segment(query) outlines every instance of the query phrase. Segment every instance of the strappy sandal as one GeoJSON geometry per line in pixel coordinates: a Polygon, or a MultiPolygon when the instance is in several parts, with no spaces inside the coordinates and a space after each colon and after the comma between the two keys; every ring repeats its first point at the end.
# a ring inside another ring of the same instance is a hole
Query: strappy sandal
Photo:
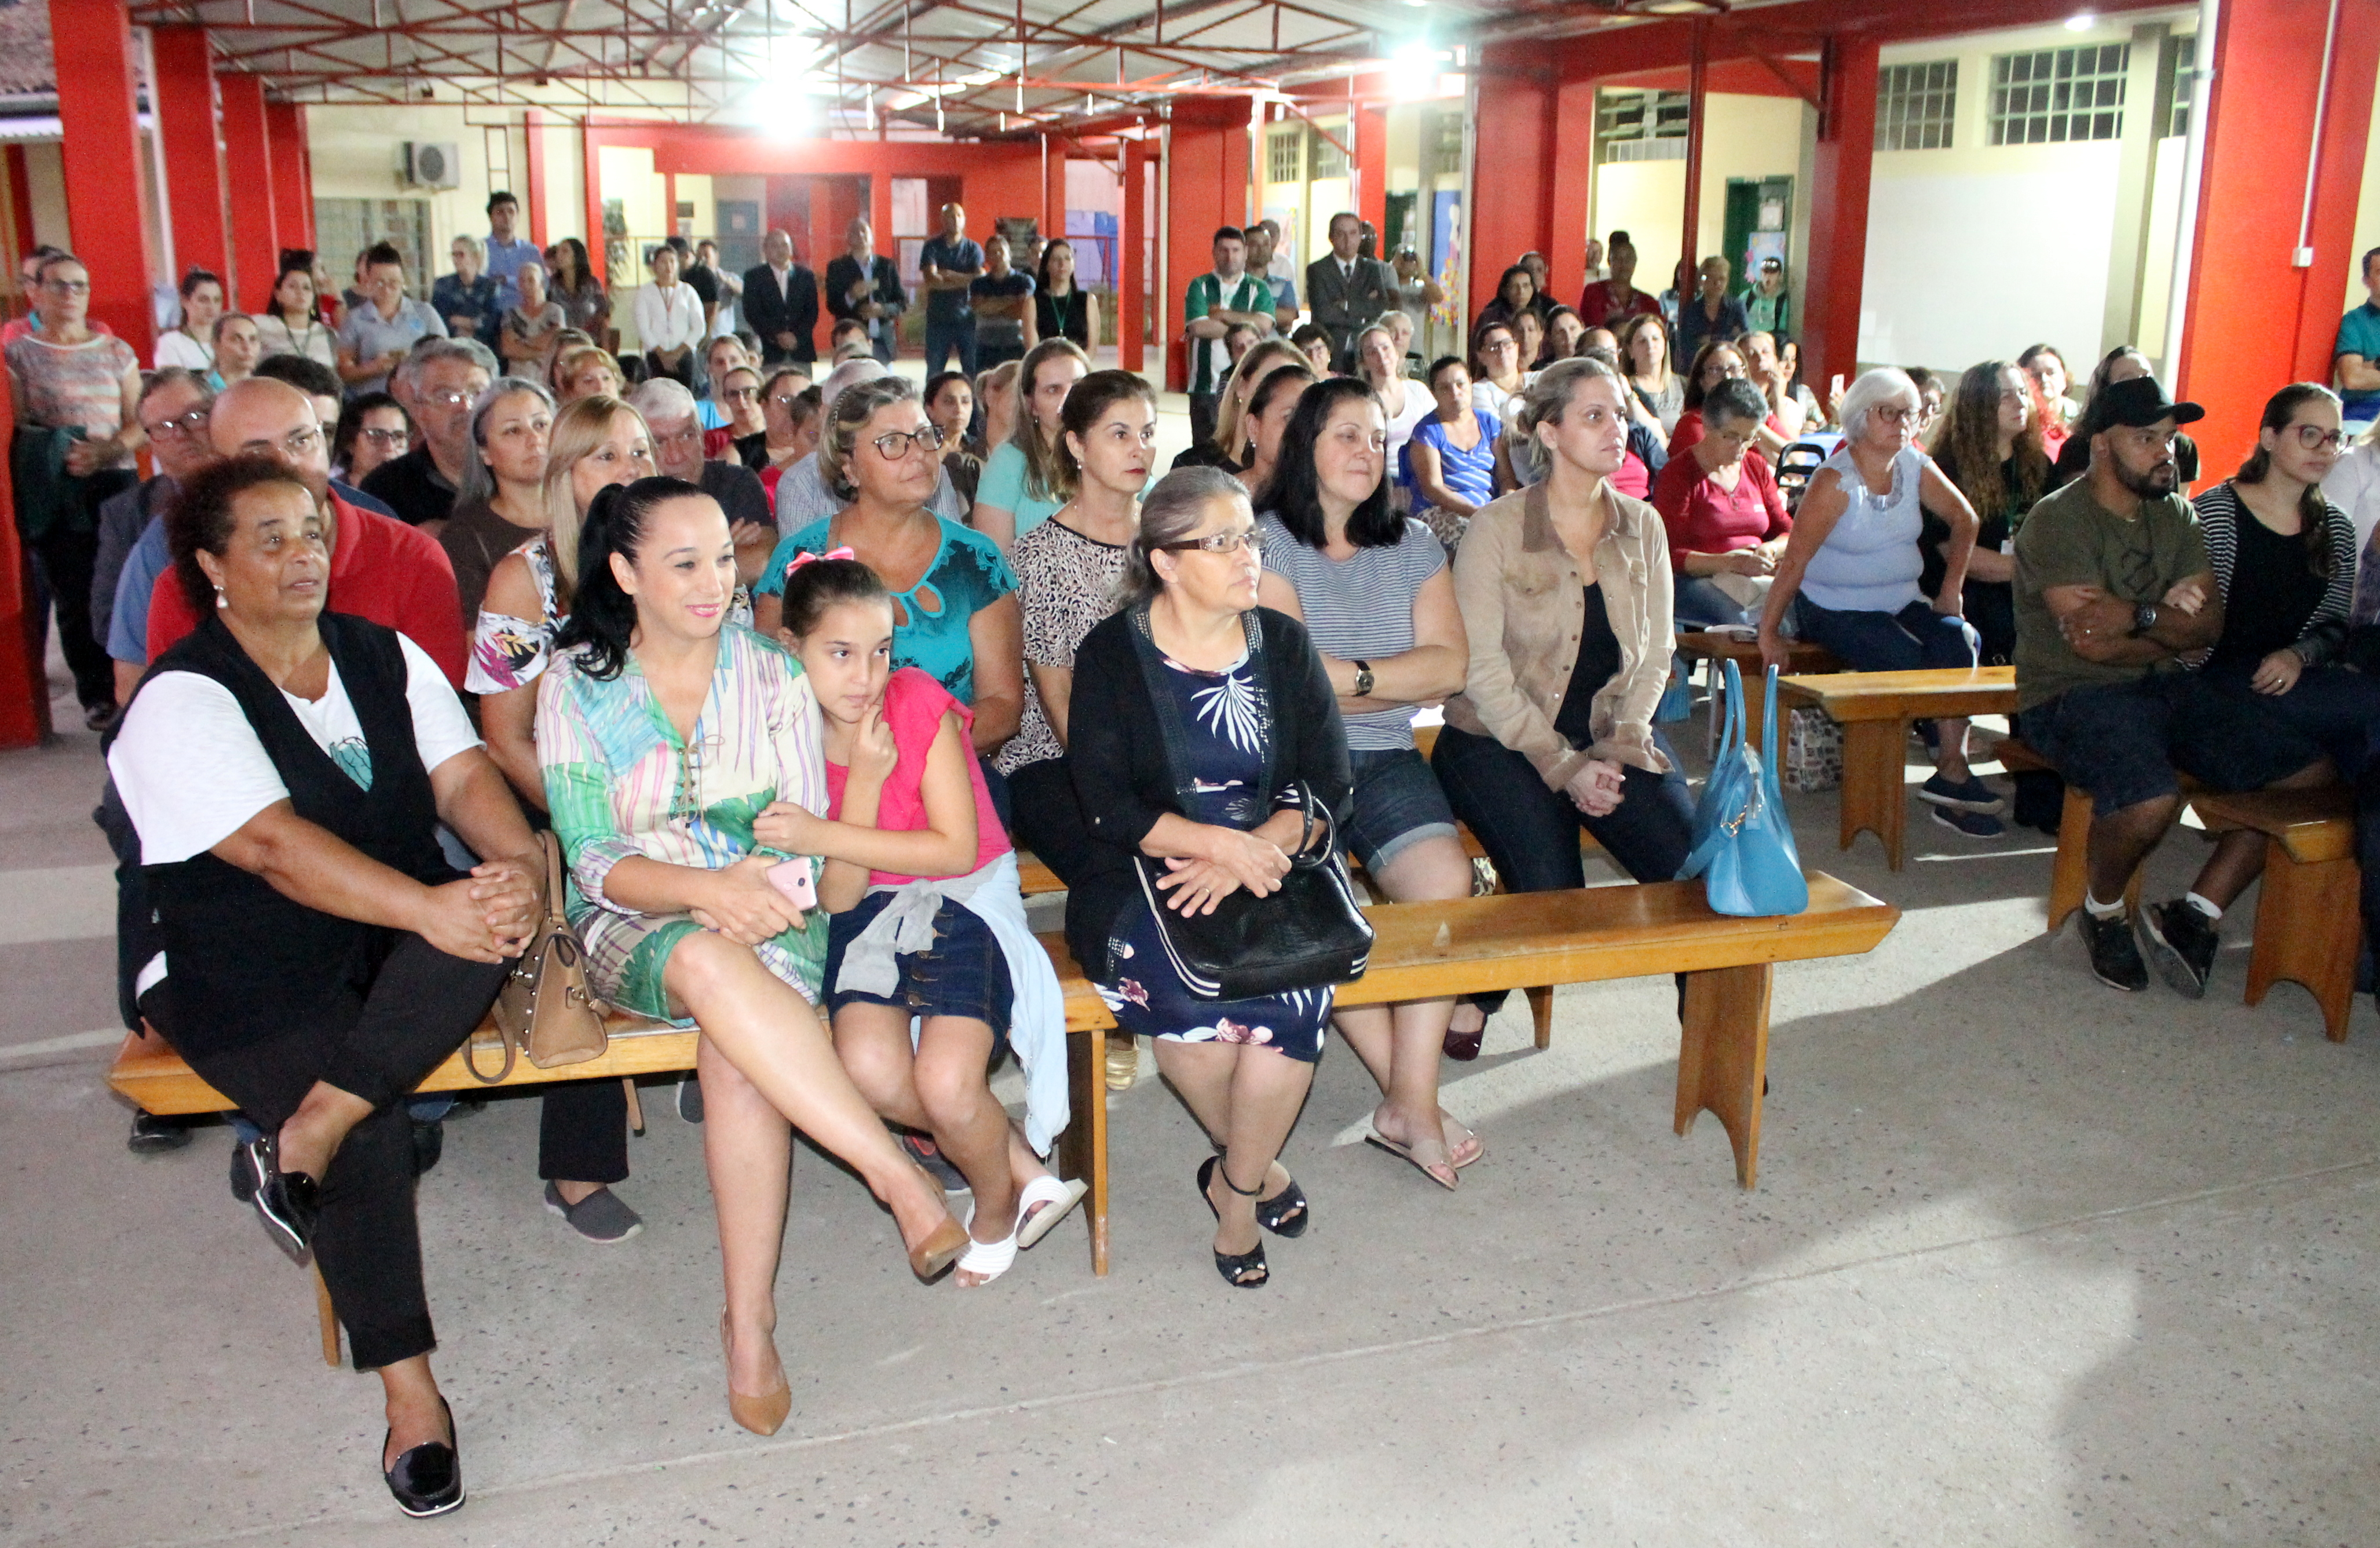
{"type": "Polygon", "coordinates": [[[976,1285],[962,1287],[978,1287],[999,1278],[1014,1263],[1019,1245],[1016,1234],[1013,1231],[1008,1237],[994,1242],[982,1242],[970,1237],[964,1252],[958,1259],[955,1266],[958,1273],[983,1276],[976,1285]]]}
{"type": "Polygon", "coordinates": [[[1309,1202],[1300,1185],[1293,1177],[1282,1189],[1269,1198],[1257,1200],[1255,1209],[1257,1222],[1262,1228],[1284,1238],[1296,1238],[1304,1234],[1312,1220],[1309,1202]]]}
{"type": "MultiPolygon", "coordinates": [[[[1233,1287],[1247,1288],[1260,1287],[1269,1281],[1263,1243],[1260,1239],[1252,1250],[1243,1254],[1227,1254],[1216,1249],[1213,1253],[1217,1272],[1233,1287]]],[[[1220,1211],[1212,1200],[1209,1188],[1210,1181],[1220,1169],[1220,1157],[1209,1156],[1201,1165],[1196,1175],[1196,1183],[1201,1197],[1220,1223],[1220,1211]]],[[[1239,1189],[1224,1171],[1222,1179],[1227,1188],[1244,1197],[1254,1197],[1257,1189],[1239,1189]]]]}

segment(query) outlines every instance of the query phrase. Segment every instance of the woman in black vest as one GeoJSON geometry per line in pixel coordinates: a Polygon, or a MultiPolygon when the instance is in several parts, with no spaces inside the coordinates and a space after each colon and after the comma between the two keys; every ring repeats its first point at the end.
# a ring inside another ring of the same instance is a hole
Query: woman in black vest
{"type": "Polygon", "coordinates": [[[243,1154],[269,1234],[296,1259],[313,1252],[360,1370],[378,1369],[387,1396],[383,1478],[408,1516],[441,1515],[464,1500],[453,1420],[429,1368],[434,1338],[421,1279],[410,1127],[401,1099],[458,1046],[481,1019],[532,927],[541,871],[529,828],[438,668],[416,644],[375,623],[322,611],[329,563],[319,512],[305,485],[277,461],[245,457],[212,467],[187,484],[166,529],[177,577],[208,621],[151,667],[108,757],[141,843],[144,875],[164,945],[164,975],[140,1005],[201,1077],[266,1130],[243,1154]],[[434,830],[443,819],[477,853],[504,857],[462,876],[443,861],[434,830]]]}

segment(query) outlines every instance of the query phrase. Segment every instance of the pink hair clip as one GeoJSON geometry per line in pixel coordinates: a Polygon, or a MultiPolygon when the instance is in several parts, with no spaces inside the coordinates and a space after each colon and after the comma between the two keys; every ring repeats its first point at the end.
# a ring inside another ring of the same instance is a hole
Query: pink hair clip
{"type": "Polygon", "coordinates": [[[790,579],[795,571],[807,564],[820,560],[856,560],[856,552],[847,545],[833,549],[822,555],[806,551],[795,555],[785,567],[785,578],[790,579]]]}

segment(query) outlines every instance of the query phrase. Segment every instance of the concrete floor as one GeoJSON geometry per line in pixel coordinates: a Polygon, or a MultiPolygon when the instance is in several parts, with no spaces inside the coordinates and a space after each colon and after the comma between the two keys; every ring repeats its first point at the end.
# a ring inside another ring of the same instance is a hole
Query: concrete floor
{"type": "MultiPolygon", "coordinates": [[[[441,1524],[399,1518],[376,1477],[377,1383],[321,1364],[310,1288],[225,1189],[226,1130],[162,1159],[126,1154],[123,1112],[100,1079],[114,1019],[108,857],[87,815],[99,780],[95,739],[78,731],[0,768],[0,1543],[822,1543],[2370,1544],[2380,1541],[2380,1035],[2366,1002],[2346,1046],[2329,1045],[2302,991],[2240,1004],[2252,907],[2237,914],[2208,999],[2117,995],[2089,980],[2076,939],[2041,935],[2050,841],[2029,832],[1977,846],[1916,819],[1907,870],[1887,872],[1874,839],[1838,854],[1831,796],[1791,798],[1806,859],[1900,905],[1905,920],[1870,957],[1779,969],[1759,1191],[1739,1192],[1717,1124],[1670,1133],[1677,1021],[1665,981],[1564,990],[1552,1050],[1535,1054],[1517,1002],[1474,1066],[1447,1066],[1446,1104],[1483,1132],[1490,1152],[1451,1196],[1359,1140],[1377,1092],[1343,1049],[1329,1054],[1286,1157],[1316,1201],[1311,1233],[1270,1247],[1274,1284],[1244,1295],[1215,1277],[1191,1172],[1204,1152],[1189,1118],[1153,1079],[1112,1099],[1115,1273],[1097,1281],[1073,1221],[988,1291],[917,1287],[865,1190],[814,1151],[799,1155],[779,1300],[795,1415],[770,1442],[729,1423],[714,1334],[720,1281],[698,1138],[654,1087],[623,1194],[648,1229],[609,1249],[579,1242],[540,1206],[534,1102],[504,1099],[449,1122],[445,1158],[420,1190],[431,1289],[472,1501],[441,1524]]],[[[2179,835],[2156,860],[2152,894],[2179,891],[2200,841],[2179,835]]]]}

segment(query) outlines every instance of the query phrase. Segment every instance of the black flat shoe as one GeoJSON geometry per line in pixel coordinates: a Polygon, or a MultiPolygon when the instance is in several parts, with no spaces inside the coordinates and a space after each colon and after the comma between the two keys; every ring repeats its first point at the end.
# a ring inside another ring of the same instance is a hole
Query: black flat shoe
{"type": "Polygon", "coordinates": [[[243,1148],[248,1174],[253,1187],[251,1201],[274,1241],[294,1262],[303,1264],[307,1260],[320,1212],[319,1188],[316,1179],[304,1173],[285,1173],[279,1169],[276,1158],[277,1136],[266,1133],[243,1148]]]}
{"type": "Polygon", "coordinates": [[[188,1122],[185,1119],[160,1116],[140,1109],[133,1115],[128,1138],[128,1149],[135,1154],[156,1154],[179,1150],[191,1143],[192,1137],[188,1122]]]}
{"type": "Polygon", "coordinates": [[[451,1408],[441,1396],[453,1443],[427,1442],[401,1453],[393,1466],[384,1470],[384,1481],[400,1509],[410,1518],[422,1518],[446,1514],[463,1505],[466,1496],[459,1462],[459,1437],[455,1432],[451,1408]]]}
{"type": "MultiPolygon", "coordinates": [[[[1249,1288],[1260,1287],[1269,1282],[1269,1268],[1263,1244],[1260,1238],[1253,1250],[1243,1254],[1227,1254],[1218,1249],[1212,1251],[1218,1274],[1233,1287],[1249,1288]]],[[[1196,1174],[1199,1194],[1220,1223],[1220,1213],[1211,1197],[1208,1185],[1220,1164],[1220,1157],[1209,1155],[1196,1174]]],[[[1223,1177],[1226,1187],[1237,1191],[1226,1173],[1223,1177]]]]}

